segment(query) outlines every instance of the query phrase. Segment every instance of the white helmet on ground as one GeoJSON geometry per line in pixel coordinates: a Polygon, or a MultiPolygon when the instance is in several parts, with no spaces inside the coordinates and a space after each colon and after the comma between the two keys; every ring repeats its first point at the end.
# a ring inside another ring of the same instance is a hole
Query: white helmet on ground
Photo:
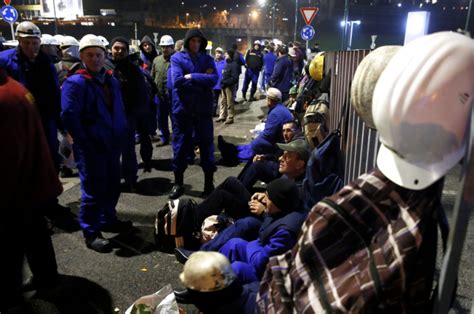
{"type": "Polygon", "coordinates": [[[15,36],[18,37],[26,38],[27,37],[31,37],[41,39],[41,32],[39,28],[33,23],[28,21],[24,21],[19,24],[16,29],[15,36]]]}
{"type": "Polygon", "coordinates": [[[48,34],[42,34],[41,39],[41,45],[52,45],[59,46],[60,44],[60,42],[55,38],[52,35],[48,34]]]}
{"type": "Polygon", "coordinates": [[[409,189],[420,190],[431,185],[441,178],[455,165],[461,160],[465,152],[467,128],[470,120],[470,112],[474,89],[474,41],[466,36],[449,32],[440,32],[414,40],[401,49],[392,59],[378,80],[373,97],[372,110],[375,126],[379,132],[381,145],[377,160],[377,165],[384,175],[396,184],[409,189]]]}
{"type": "Polygon", "coordinates": [[[77,39],[72,36],[63,36],[63,38],[60,44],[60,48],[63,49],[64,47],[75,46],[79,46],[79,41],[78,43],[77,39]]]}
{"type": "Polygon", "coordinates": [[[102,42],[104,46],[105,47],[109,46],[109,43],[107,39],[103,36],[99,35],[100,36],[97,36],[102,42]]]}
{"type": "Polygon", "coordinates": [[[236,276],[232,269],[228,259],[220,253],[216,252],[207,252],[199,251],[192,254],[184,266],[183,271],[180,275],[180,278],[183,284],[189,289],[201,292],[219,291],[227,287],[236,280],[236,276]]]}
{"type": "Polygon", "coordinates": [[[162,46],[170,46],[174,45],[174,41],[172,37],[169,35],[165,35],[161,37],[159,45],[162,46]]]}
{"type": "Polygon", "coordinates": [[[79,47],[79,51],[81,51],[87,48],[92,47],[97,47],[103,49],[105,52],[106,50],[105,46],[102,40],[97,36],[93,34],[87,34],[80,40],[79,47]]]}
{"type": "Polygon", "coordinates": [[[372,116],[372,99],[374,90],[377,82],[381,74],[393,56],[400,50],[401,46],[382,46],[369,53],[361,62],[358,66],[353,79],[351,89],[351,105],[369,128],[375,128],[372,116]]]}

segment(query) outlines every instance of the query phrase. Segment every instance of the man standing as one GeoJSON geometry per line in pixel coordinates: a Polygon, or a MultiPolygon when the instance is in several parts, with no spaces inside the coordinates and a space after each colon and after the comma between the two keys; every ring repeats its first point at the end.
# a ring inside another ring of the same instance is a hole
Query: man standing
{"type": "Polygon", "coordinates": [[[101,231],[123,232],[131,228],[131,222],[122,222],[117,219],[115,208],[120,194],[120,155],[122,151],[122,144],[128,133],[128,128],[119,83],[110,70],[106,71],[104,67],[106,50],[102,42],[97,36],[90,34],[83,37],[80,42],[80,56],[85,68],[78,71],[64,82],[62,90],[62,116],[65,127],[74,140],[73,149],[81,181],[81,190],[82,194],[79,219],[84,234],[87,247],[98,252],[108,252],[112,250],[110,242],[102,237],[101,231]]]}
{"type": "Polygon", "coordinates": [[[174,46],[174,41],[172,37],[168,35],[165,35],[161,37],[159,44],[163,53],[154,59],[151,73],[157,88],[158,104],[158,127],[161,133],[160,141],[155,145],[158,147],[168,145],[170,140],[170,135],[168,119],[169,119],[171,108],[171,93],[167,86],[168,84],[168,73],[170,65],[170,58],[175,53],[174,46]]]}
{"type": "Polygon", "coordinates": [[[139,47],[141,52],[140,56],[141,60],[142,58],[143,64],[142,68],[148,73],[150,73],[152,65],[154,60],[158,55],[155,45],[151,39],[148,35],[145,35],[141,41],[140,45],[139,47]]]}
{"type": "Polygon", "coordinates": [[[122,37],[116,37],[111,41],[112,53],[112,61],[115,67],[113,71],[114,75],[120,83],[121,94],[128,123],[128,131],[122,156],[122,174],[128,189],[132,192],[136,189],[137,175],[138,168],[137,165],[137,158],[135,148],[135,132],[137,128],[137,121],[146,113],[149,102],[148,96],[149,96],[144,76],[139,67],[131,62],[129,58],[129,51],[128,40],[122,37]]]}
{"type": "Polygon", "coordinates": [[[288,48],[281,45],[277,50],[278,57],[275,63],[274,70],[270,79],[270,86],[276,88],[281,91],[282,97],[282,102],[286,101],[289,97],[289,91],[292,84],[291,82],[293,75],[293,65],[292,61],[288,58],[288,48]]]}
{"type": "Polygon", "coordinates": [[[187,166],[187,158],[193,149],[194,142],[199,146],[201,159],[201,166],[205,174],[204,195],[208,194],[214,189],[213,182],[213,175],[216,169],[214,155],[212,109],[213,103],[212,89],[218,80],[217,71],[213,59],[206,52],[207,40],[199,29],[191,29],[186,34],[183,51],[178,52],[171,57],[171,67],[173,91],[172,98],[173,152],[173,166],[175,182],[170,195],[171,200],[177,198],[184,193],[183,176],[187,166]]]}
{"type": "Polygon", "coordinates": [[[263,81],[264,87],[265,89],[269,86],[270,79],[273,73],[274,68],[277,57],[275,54],[275,45],[271,42],[268,46],[268,52],[266,52],[263,58],[264,60],[264,76],[263,81]]]}
{"type": "MultiPolygon", "coordinates": [[[[14,79],[18,81],[31,92],[35,100],[35,104],[39,112],[43,128],[53,162],[58,173],[59,169],[60,160],[58,152],[59,146],[57,130],[60,123],[60,91],[56,69],[48,56],[40,50],[41,40],[41,31],[35,24],[26,21],[19,24],[16,29],[16,36],[19,42],[18,47],[4,51],[0,53],[0,62],[4,63],[6,72],[14,79]]],[[[57,199],[51,201],[44,209],[47,216],[53,219],[60,218],[65,214],[66,208],[59,205],[57,199]]]]}
{"type": "Polygon", "coordinates": [[[216,84],[213,89],[214,102],[213,107],[213,117],[217,117],[217,111],[219,107],[219,99],[221,92],[221,83],[223,75],[223,72],[226,65],[226,61],[224,56],[224,52],[222,48],[218,46],[215,50],[215,64],[218,76],[218,80],[216,84]]]}
{"type": "Polygon", "coordinates": [[[246,69],[244,81],[243,85],[242,90],[243,99],[246,100],[246,96],[249,84],[252,82],[250,97],[250,101],[256,100],[254,98],[257,89],[258,77],[263,65],[263,56],[261,50],[261,46],[260,41],[256,40],[254,43],[253,49],[248,50],[245,56],[245,63],[246,69]]]}
{"type": "Polygon", "coordinates": [[[59,283],[59,278],[53,245],[51,241],[50,232],[40,210],[43,203],[55,198],[63,191],[53,164],[42,128],[40,116],[33,102],[34,98],[22,85],[6,75],[2,61],[0,61],[0,148],[2,152],[0,162],[2,201],[0,205],[0,245],[2,252],[2,261],[0,269],[0,285],[2,292],[0,299],[0,313],[23,313],[21,307],[23,300],[21,288],[24,256],[26,256],[34,277],[33,282],[37,292],[51,288],[59,283]]]}

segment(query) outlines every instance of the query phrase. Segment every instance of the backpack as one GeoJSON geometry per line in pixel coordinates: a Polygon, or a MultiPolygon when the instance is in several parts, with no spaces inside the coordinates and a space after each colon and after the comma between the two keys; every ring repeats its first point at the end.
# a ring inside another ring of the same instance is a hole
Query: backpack
{"type": "Polygon", "coordinates": [[[195,246],[197,240],[194,234],[195,226],[194,220],[195,222],[194,212],[197,205],[193,199],[185,198],[179,198],[181,199],[170,200],[160,209],[158,211],[155,218],[155,232],[154,230],[155,243],[158,249],[163,252],[171,253],[175,250],[173,249],[182,247],[191,248],[195,246]]]}

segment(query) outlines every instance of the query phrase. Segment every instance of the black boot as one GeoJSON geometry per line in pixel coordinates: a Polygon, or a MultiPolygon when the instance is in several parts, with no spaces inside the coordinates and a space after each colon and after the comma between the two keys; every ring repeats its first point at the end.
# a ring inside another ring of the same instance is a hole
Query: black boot
{"type": "Polygon", "coordinates": [[[205,198],[211,194],[214,189],[213,178],[213,176],[214,172],[205,172],[205,179],[204,190],[202,194],[201,195],[202,198],[205,198]]]}
{"type": "Polygon", "coordinates": [[[175,182],[174,186],[173,186],[169,196],[170,199],[176,199],[180,197],[184,192],[183,179],[183,173],[179,173],[175,172],[174,174],[175,178],[175,182]]]}

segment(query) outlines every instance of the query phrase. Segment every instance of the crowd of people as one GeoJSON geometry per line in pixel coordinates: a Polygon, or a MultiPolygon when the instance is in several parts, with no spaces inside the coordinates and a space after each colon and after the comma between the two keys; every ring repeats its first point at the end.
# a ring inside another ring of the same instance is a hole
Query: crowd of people
{"type": "MultiPolygon", "coordinates": [[[[51,288],[58,276],[54,252],[44,218],[67,212],[56,200],[61,191],[58,174],[69,175],[71,170],[59,146],[58,133],[72,146],[72,155],[81,180],[81,198],[79,221],[87,247],[101,253],[111,252],[112,246],[101,231],[126,232],[133,227],[132,222],[118,220],[116,208],[122,188],[136,192],[138,173],[136,143],[145,171],[151,171],[153,139],[157,148],[172,144],[172,165],[175,181],[168,198],[179,199],[184,193],[184,173],[198,150],[204,179],[203,199],[186,218],[189,236],[195,240],[175,249],[176,259],[186,265],[181,278],[187,290],[174,292],[178,302],[195,304],[202,312],[254,313],[258,309],[263,312],[303,311],[309,306],[316,312],[323,308],[344,311],[364,307],[363,285],[382,281],[370,266],[370,275],[349,274],[346,279],[355,286],[354,297],[341,300],[337,290],[323,285],[333,280],[324,259],[331,260],[332,266],[351,267],[351,259],[337,258],[333,244],[324,240],[352,242],[353,247],[342,245],[349,257],[352,248],[369,246],[368,236],[386,222],[385,212],[373,214],[369,209],[379,206],[404,223],[396,226],[397,232],[418,221],[437,207],[440,199],[427,200],[429,195],[439,195],[440,180],[459,158],[434,174],[419,165],[419,161],[431,162],[429,150],[413,152],[415,146],[399,145],[386,129],[399,127],[389,115],[396,111],[381,109],[381,96],[374,119],[381,134],[383,157],[378,169],[359,178],[354,184],[343,187],[338,133],[328,133],[327,122],[330,77],[324,67],[324,54],[319,52],[311,60],[298,42],[284,44],[278,41],[257,41],[243,54],[233,45],[230,49],[216,48],[212,57],[206,50],[208,41],[200,29],[190,29],[181,41],[166,35],[161,37],[158,49],[149,37],[145,36],[138,47],[130,46],[128,38],[116,37],[109,40],[91,33],[78,40],[70,36],[55,37],[44,34],[32,22],[22,22],[17,27],[18,47],[0,52],[0,97],[3,122],[2,143],[8,143],[7,168],[9,199],[1,221],[19,221],[36,236],[34,243],[20,239],[14,242],[5,241],[5,235],[11,232],[11,225],[0,223],[1,241],[15,254],[1,271],[11,284],[10,297],[0,304],[0,312],[21,305],[21,268],[23,255],[27,257],[37,289],[51,288]],[[268,112],[262,119],[265,123],[263,130],[249,143],[236,146],[218,136],[218,147],[224,163],[246,163],[238,176],[228,178],[215,188],[214,123],[235,124],[235,106],[239,89],[245,102],[255,101],[258,93],[265,96],[268,112]],[[201,229],[212,215],[227,223],[204,242],[201,229]],[[342,208],[362,210],[359,222],[343,213],[341,222],[335,218],[342,208]],[[358,223],[350,239],[341,226],[345,222],[358,223]],[[374,220],[374,230],[362,231],[364,219],[374,220]],[[267,183],[264,192],[253,189],[257,180],[267,183]],[[244,84],[239,88],[239,78],[244,66],[244,84]],[[400,214],[405,208],[406,203],[415,213],[400,214]],[[20,138],[13,143],[8,131],[20,138]],[[413,173],[400,173],[400,167],[413,173]],[[331,230],[324,232],[325,222],[331,230]],[[316,227],[322,230],[320,234],[314,233],[316,227]],[[196,264],[203,270],[196,272],[196,264]]],[[[462,128],[467,124],[466,101],[458,107],[449,126],[462,142],[462,128]]],[[[427,296],[401,289],[405,301],[415,297],[425,298],[416,304],[427,305],[427,296]]],[[[408,285],[426,280],[417,269],[411,273],[408,285]]],[[[472,43],[466,43],[455,34],[453,38],[463,50],[472,52],[472,43]]],[[[404,243],[408,252],[420,244],[408,237],[404,243]]],[[[375,308],[398,308],[394,303],[380,302],[375,308]]],[[[391,89],[392,79],[386,74],[386,86],[379,94],[391,89]]],[[[473,81],[459,85],[472,93],[473,81]]],[[[406,108],[418,107],[419,99],[412,99],[406,108]]],[[[359,263],[370,263],[361,256],[354,256],[359,263]]],[[[460,153],[462,147],[445,144],[460,153]]],[[[385,237],[373,246],[384,246],[385,237]]],[[[413,108],[415,117],[424,110],[413,108]]],[[[402,268],[412,263],[408,257],[402,268]]],[[[385,267],[380,256],[376,262],[385,267]]],[[[440,86],[448,79],[439,78],[440,86]]]]}

